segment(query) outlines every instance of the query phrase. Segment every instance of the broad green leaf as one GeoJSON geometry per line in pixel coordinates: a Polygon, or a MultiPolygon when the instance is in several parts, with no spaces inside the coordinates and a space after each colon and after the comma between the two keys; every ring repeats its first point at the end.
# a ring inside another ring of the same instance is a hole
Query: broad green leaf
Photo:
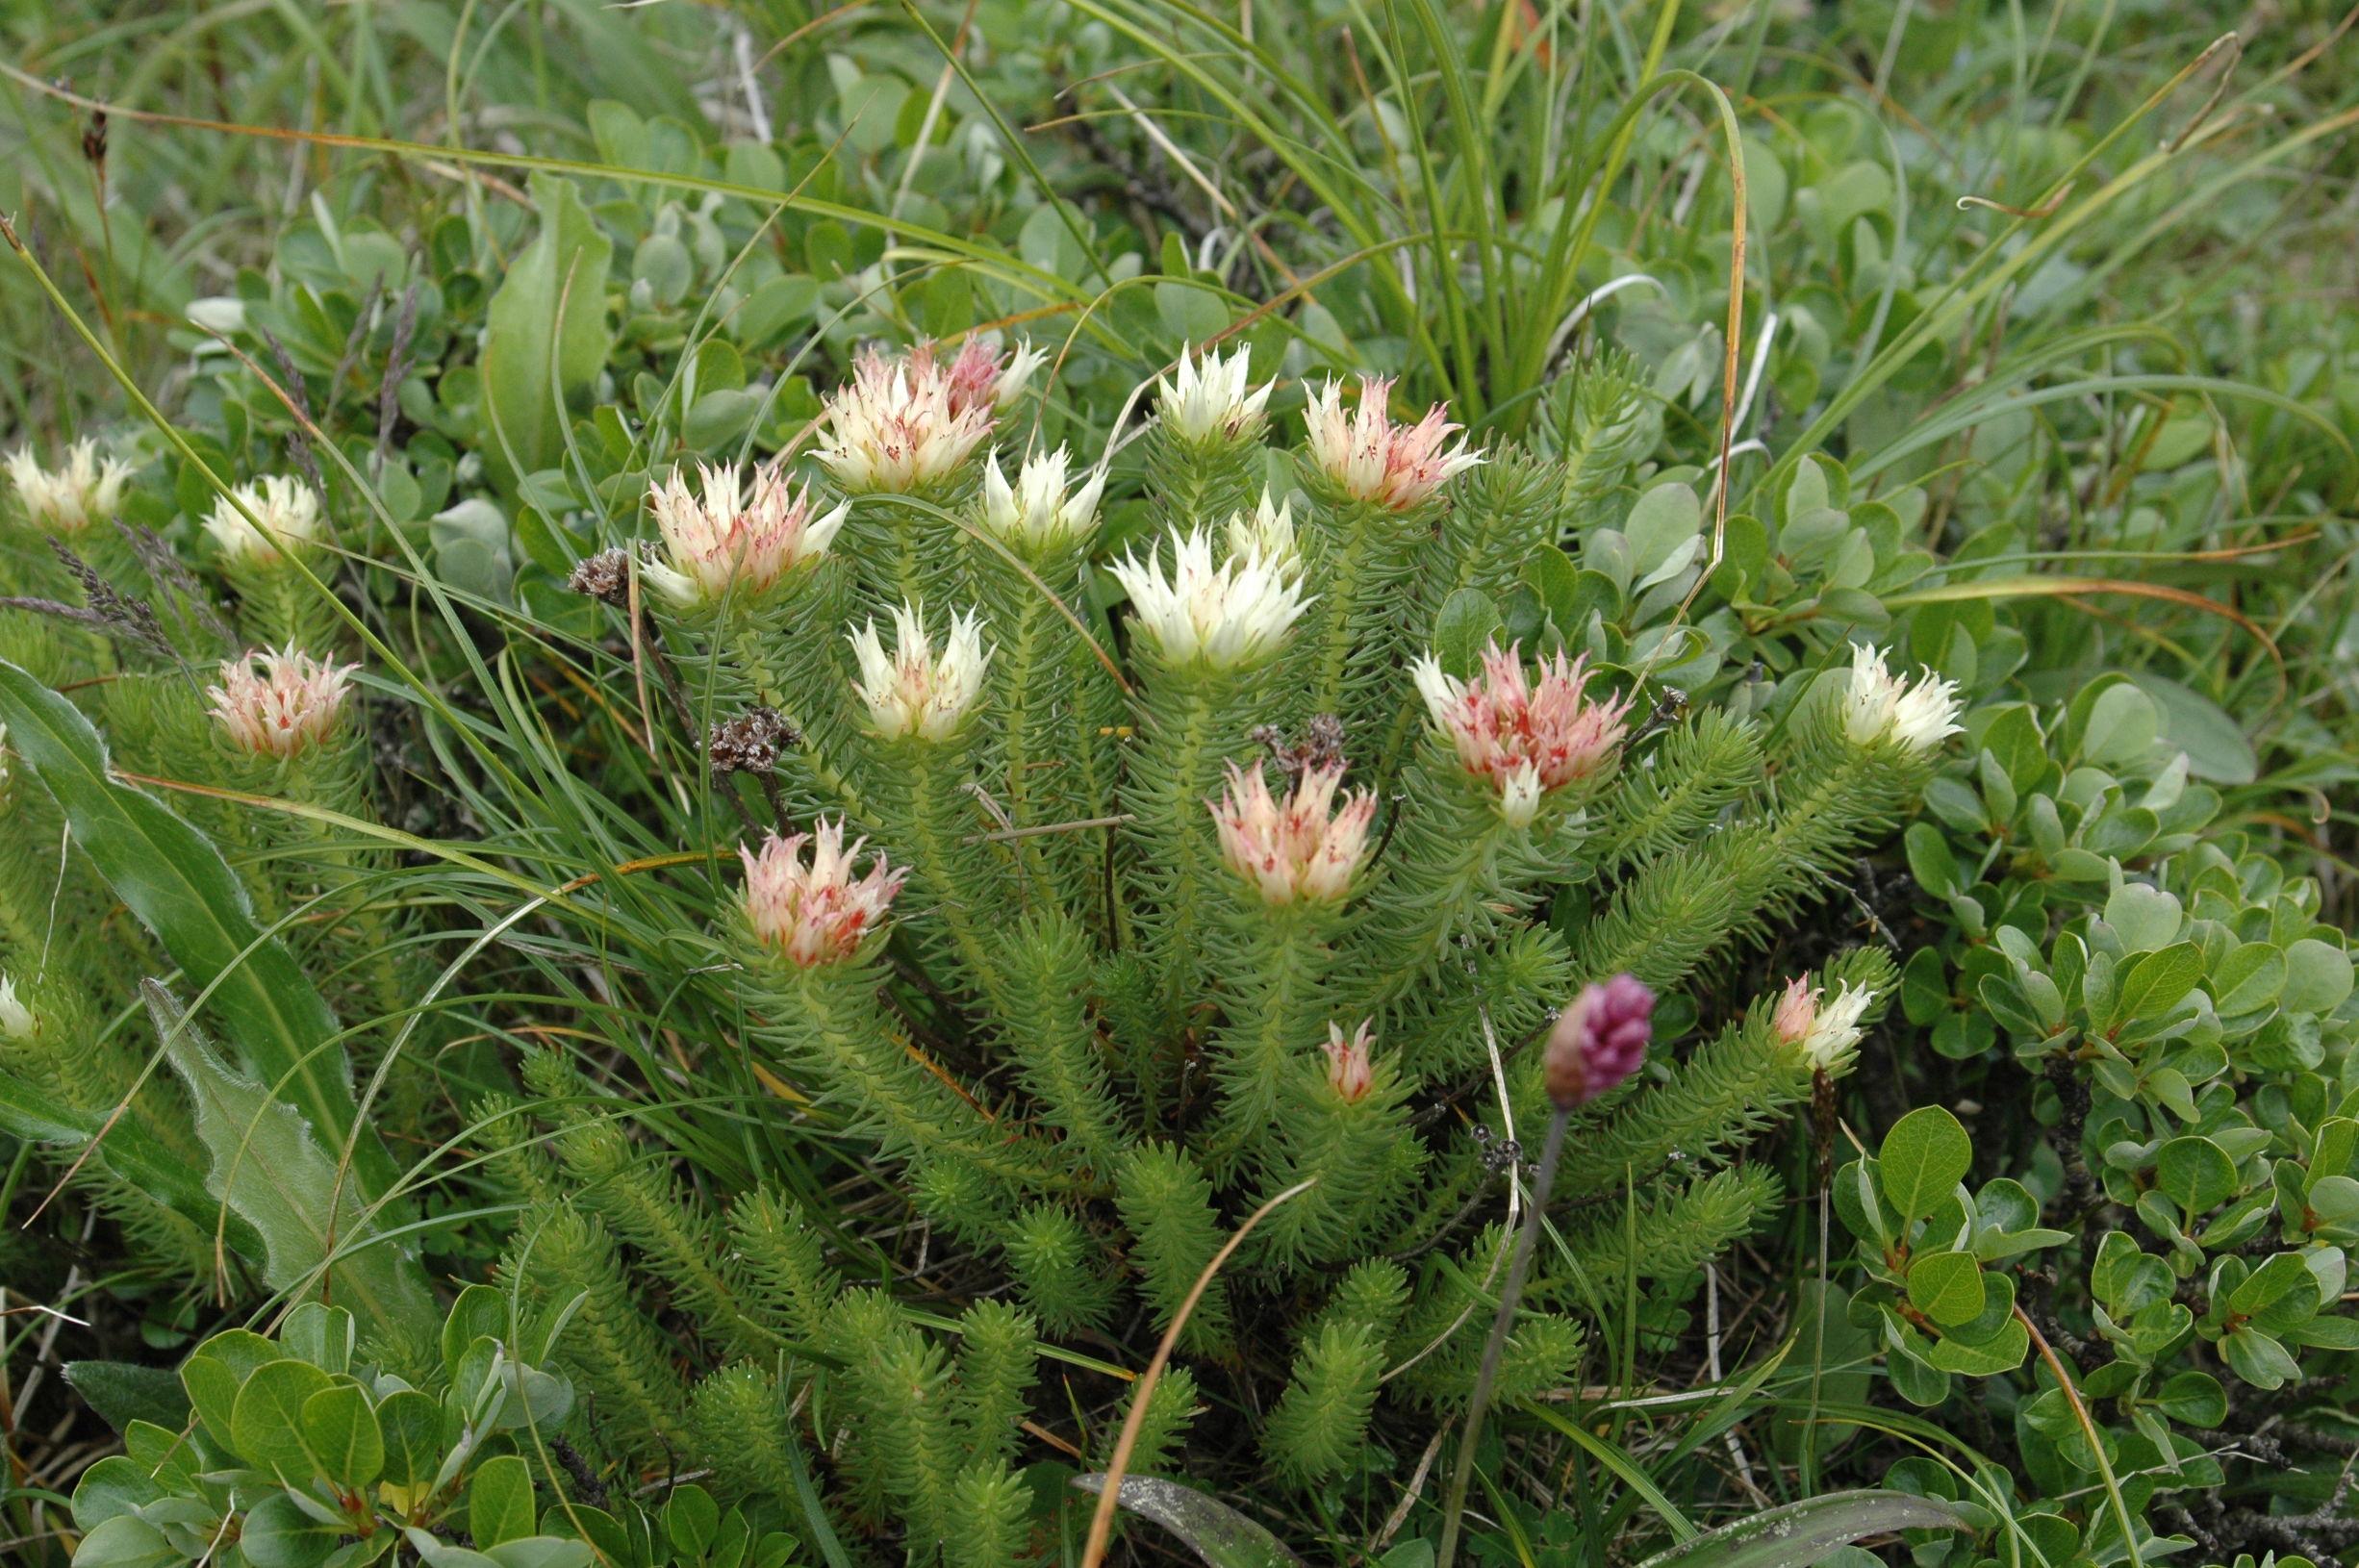
{"type": "Polygon", "coordinates": [[[357,1385],[345,1382],[317,1392],[305,1401],[302,1410],[302,1429],[305,1440],[325,1476],[350,1493],[360,1491],[378,1479],[384,1469],[386,1454],[377,1417],[367,1393],[357,1385]]]}
{"type": "Polygon", "coordinates": [[[255,1466],[275,1471],[291,1482],[309,1479],[316,1467],[307,1444],[302,1414],[307,1400],[330,1386],[329,1376],[305,1362],[287,1358],[266,1363],[248,1375],[237,1397],[232,1419],[232,1439],[237,1452],[255,1466]]]}
{"type": "Polygon", "coordinates": [[[2192,943],[2181,943],[2137,956],[2123,970],[2107,1022],[2108,1028],[2118,1028],[2133,1023],[2157,1021],[2169,1015],[2195,987],[2203,976],[2202,951],[2192,943]]]}
{"type": "Polygon", "coordinates": [[[1474,671],[1485,647],[1504,624],[1493,601],[1479,591],[1463,588],[1452,594],[1437,611],[1433,636],[1433,649],[1436,660],[1447,672],[1464,678],[1474,671]]]}
{"type": "Polygon", "coordinates": [[[530,187],[543,222],[537,236],[517,257],[489,306],[481,361],[484,412],[493,428],[483,449],[490,468],[511,493],[521,475],[555,465],[563,453],[563,425],[568,403],[587,391],[604,366],[610,344],[605,297],[613,246],[596,225],[570,181],[536,175],[530,187]]]}
{"type": "Polygon", "coordinates": [[[2029,1348],[2028,1333],[2021,1323],[2011,1318],[1991,1337],[1974,1342],[1948,1336],[1935,1343],[1928,1356],[1931,1363],[1941,1371],[1974,1377],[1988,1377],[2009,1372],[2020,1366],[2029,1348]]]}
{"type": "Polygon", "coordinates": [[[1906,1529],[1965,1529],[1967,1521],[1953,1506],[1938,1501],[1890,1490],[1856,1490],[1826,1494],[1764,1510],[1699,1535],[1645,1560],[1640,1568],[1814,1568],[1834,1550],[1859,1540],[1906,1529]]]}
{"type": "Polygon", "coordinates": [[[300,1508],[288,1494],[281,1492],[267,1496],[248,1511],[241,1522],[241,1550],[251,1568],[317,1568],[337,1550],[348,1533],[347,1528],[315,1519],[300,1508]]]}
{"type": "Polygon", "coordinates": [[[2326,1012],[2341,1004],[2353,989],[2353,965],[2346,953],[2326,942],[2311,937],[2288,945],[2289,976],[2280,1000],[2285,1009],[2294,1012],[2326,1012]]]}
{"type": "Polygon", "coordinates": [[[2272,1390],[2300,1376],[2299,1365],[2276,1339],[2255,1328],[2241,1328],[2223,1335],[2219,1343],[2221,1357],[2243,1381],[2265,1390],[2272,1390]]]}
{"type": "Polygon", "coordinates": [[[384,1329],[422,1332],[441,1316],[420,1267],[397,1243],[368,1241],[374,1232],[354,1180],[339,1178],[336,1165],[294,1108],[231,1069],[205,1043],[169,993],[151,979],[141,987],[169,1062],[184,1082],[194,1110],[197,1134],[213,1158],[207,1186],[262,1236],[266,1277],[276,1288],[301,1293],[324,1288],[367,1323],[384,1329]],[[330,1261],[331,1236],[339,1255],[330,1261]]]}
{"type": "Polygon", "coordinates": [[[72,1559],[77,1568],[188,1568],[189,1555],[172,1545],[159,1529],[135,1515],[123,1514],[106,1520],[82,1539],[72,1559]]]}
{"type": "Polygon", "coordinates": [[[2235,1166],[2226,1152],[2207,1137],[2190,1136],[2173,1139],[2163,1146],[2156,1155],[2156,1189],[2178,1204],[2190,1220],[2219,1205],[2236,1191],[2238,1180],[2235,1166]]]}
{"type": "Polygon", "coordinates": [[[1973,1255],[1960,1252],[1934,1252],[1918,1257],[1909,1270],[1907,1285],[1911,1304],[1937,1324],[1947,1327],[1969,1323],[1982,1313],[1986,1295],[1983,1275],[1973,1255]]]}
{"type": "Polygon", "coordinates": [[[2182,907],[2178,898],[2167,892],[2134,882],[2126,882],[2113,892],[2105,904],[2105,919],[2119,937],[2127,953],[2142,953],[2168,946],[2176,938],[2182,920],[2182,907]]]}
{"type": "Polygon", "coordinates": [[[478,1549],[487,1549],[533,1534],[537,1521],[529,1465],[519,1454],[502,1454],[483,1462],[469,1481],[468,1511],[469,1532],[478,1549]]]}
{"type": "Polygon", "coordinates": [[[248,1376],[257,1368],[282,1357],[278,1348],[265,1337],[245,1328],[233,1328],[212,1336],[197,1347],[181,1368],[181,1379],[193,1408],[210,1436],[223,1449],[234,1449],[234,1404],[248,1376]]]}
{"type": "Polygon", "coordinates": [[[1941,1106],[1926,1106],[1905,1115],[1887,1134],[1879,1153],[1879,1174],[1885,1197],[1906,1224],[1924,1217],[1952,1193],[1970,1168],[1972,1153],[1970,1139],[1953,1115],[1941,1106]]]}
{"type": "Polygon", "coordinates": [[[2205,981],[2214,999],[2216,1011],[2224,1019],[2260,1010],[2276,1001],[2287,981],[2290,966],[2283,950],[2266,942],[2251,942],[2238,948],[2221,959],[2205,981]]]}
{"type": "MultiPolygon", "coordinates": [[[[1167,1528],[1211,1568],[1298,1568],[1302,1560],[1264,1527],[1227,1505],[1181,1484],[1157,1478],[1125,1476],[1115,1492],[1118,1506],[1167,1528]]],[[[1094,1495],[1103,1491],[1105,1476],[1094,1473],[1074,1477],[1072,1486],[1094,1495]]]]}
{"type": "Polygon", "coordinates": [[[165,1489],[135,1461],[122,1454],[104,1457],[84,1472],[72,1494],[71,1512],[75,1527],[86,1533],[109,1518],[131,1512],[165,1496],[165,1489]]]}
{"type": "Polygon", "coordinates": [[[392,1485],[408,1486],[431,1480],[438,1472],[444,1455],[444,1413],[441,1402],[419,1390],[400,1390],[383,1398],[376,1409],[384,1458],[381,1479],[392,1485]]]}
{"type": "Polygon", "coordinates": [[[2152,1398],[2152,1403],[2172,1420],[2185,1425],[2207,1429],[2217,1427],[2227,1415],[2229,1405],[2221,1384],[2207,1373],[2196,1370],[2187,1370],[2171,1375],[2152,1398]]]}
{"type": "MultiPolygon", "coordinates": [[[[209,1001],[249,1074],[285,1095],[325,1138],[341,1148],[357,1115],[336,1020],[286,947],[257,927],[243,887],[211,843],[163,804],[114,777],[100,736],[71,703],[13,664],[0,660],[0,723],[6,723],[10,751],[57,799],[80,849],[195,986],[211,987],[209,1001]]],[[[366,1197],[383,1193],[396,1176],[392,1160],[373,1134],[358,1138],[355,1179],[366,1197]]]]}
{"type": "Polygon", "coordinates": [[[85,1360],[66,1363],[63,1371],[67,1384],[118,1433],[126,1430],[134,1420],[144,1420],[159,1426],[175,1427],[185,1424],[191,1405],[178,1376],[166,1369],[121,1361],[85,1360]]]}

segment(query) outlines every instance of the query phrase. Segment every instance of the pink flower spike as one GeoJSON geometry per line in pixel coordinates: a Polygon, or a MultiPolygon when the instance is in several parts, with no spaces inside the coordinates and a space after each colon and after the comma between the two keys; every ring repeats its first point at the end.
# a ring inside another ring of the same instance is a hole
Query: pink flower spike
{"type": "Polygon", "coordinates": [[[1585,658],[1567,659],[1561,651],[1537,667],[1537,679],[1530,679],[1513,645],[1503,651],[1494,641],[1483,655],[1481,674],[1466,682],[1446,674],[1429,654],[1413,662],[1412,674],[1436,727],[1449,739],[1467,772],[1489,779],[1500,794],[1502,813],[1513,826],[1530,823],[1544,795],[1590,776],[1611,756],[1625,735],[1629,698],[1587,701],[1585,658]]]}
{"type": "Polygon", "coordinates": [[[1362,1021],[1348,1040],[1339,1025],[1330,1022],[1330,1039],[1321,1048],[1327,1058],[1327,1080],[1330,1087],[1345,1104],[1357,1103],[1367,1096],[1373,1085],[1373,1073],[1371,1021],[1362,1021]]]}
{"type": "Polygon", "coordinates": [[[866,935],[881,923],[907,875],[906,870],[891,868],[881,854],[873,855],[866,874],[855,877],[851,868],[867,840],[844,847],[845,823],[820,818],[813,833],[767,837],[759,852],[740,847],[747,874],[745,909],[755,937],[801,969],[830,964],[854,956],[866,935]],[[806,844],[813,849],[807,865],[802,852],[806,844]]]}
{"type": "Polygon", "coordinates": [[[1305,770],[1295,790],[1281,801],[1272,797],[1258,764],[1250,772],[1230,764],[1225,795],[1209,804],[1227,864],[1256,890],[1264,904],[1332,903],[1343,899],[1364,856],[1377,799],[1370,790],[1352,791],[1331,819],[1330,811],[1344,771],[1342,764],[1305,770]]]}
{"type": "Polygon", "coordinates": [[[1597,1100],[1629,1078],[1642,1065],[1651,1037],[1655,994],[1634,976],[1624,972],[1600,984],[1586,985],[1560,1014],[1546,1045],[1544,1063],[1546,1090],[1559,1111],[1568,1111],[1597,1100]]]}
{"type": "Polygon", "coordinates": [[[289,758],[323,743],[332,736],[348,691],[348,680],[358,665],[339,666],[313,658],[292,647],[248,653],[220,665],[220,684],[207,689],[211,714],[233,745],[251,755],[289,758]]]}
{"type": "Polygon", "coordinates": [[[1392,379],[1360,377],[1357,409],[1348,417],[1342,407],[1342,384],[1331,378],[1312,393],[1306,410],[1306,434],[1312,459],[1327,477],[1354,498],[1402,512],[1419,506],[1453,476],[1484,461],[1462,441],[1445,450],[1445,443],[1462,427],[1448,420],[1446,407],[1436,404],[1413,426],[1393,423],[1386,409],[1392,379]]]}

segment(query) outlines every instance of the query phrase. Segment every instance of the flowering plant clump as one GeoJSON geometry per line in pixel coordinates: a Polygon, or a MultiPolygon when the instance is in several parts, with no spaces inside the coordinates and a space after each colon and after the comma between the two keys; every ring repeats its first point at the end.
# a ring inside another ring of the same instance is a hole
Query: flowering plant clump
{"type": "Polygon", "coordinates": [[[1152,547],[1143,561],[1133,552],[1110,569],[1129,595],[1141,629],[1162,661],[1174,666],[1197,664],[1223,670],[1256,661],[1276,648],[1307,603],[1302,581],[1280,563],[1256,554],[1230,555],[1216,564],[1211,533],[1199,528],[1172,540],[1172,565],[1167,572],[1161,563],[1161,543],[1152,547]]]}
{"type": "Polygon", "coordinates": [[[1009,363],[978,341],[971,341],[946,367],[928,345],[896,358],[871,348],[855,363],[853,378],[829,398],[824,413],[826,428],[815,452],[820,463],[846,492],[908,493],[936,487],[962,469],[973,452],[994,430],[999,410],[1014,399],[1040,361],[1027,350],[1019,350],[1009,363]]]}
{"type": "Polygon", "coordinates": [[[1347,796],[1340,809],[1330,813],[1344,771],[1340,764],[1302,770],[1296,789],[1282,799],[1273,798],[1259,766],[1248,772],[1230,763],[1227,792],[1212,806],[1223,852],[1231,870],[1251,882],[1264,902],[1281,905],[1300,899],[1331,903],[1344,897],[1366,853],[1368,830],[1377,811],[1374,794],[1362,789],[1347,796]]]}
{"type": "Polygon", "coordinates": [[[903,605],[895,611],[896,639],[893,650],[887,653],[872,620],[849,639],[860,668],[855,690],[876,734],[888,738],[913,737],[929,742],[945,739],[956,729],[972,708],[980,691],[991,654],[982,645],[982,627],[973,613],[952,618],[942,651],[937,655],[916,605],[903,605]]]}

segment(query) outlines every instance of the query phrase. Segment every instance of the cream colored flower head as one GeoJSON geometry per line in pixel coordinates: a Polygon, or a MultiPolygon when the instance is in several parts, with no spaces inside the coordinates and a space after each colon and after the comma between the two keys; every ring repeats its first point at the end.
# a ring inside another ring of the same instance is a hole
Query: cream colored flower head
{"type": "Polygon", "coordinates": [[[253,652],[220,665],[218,685],[207,688],[213,719],[231,745],[254,756],[293,757],[319,745],[334,735],[355,666],[338,666],[291,648],[253,652]]]}
{"type": "Polygon", "coordinates": [[[233,487],[228,496],[217,497],[204,524],[225,560],[265,565],[302,551],[319,541],[324,523],[316,492],[297,477],[266,474],[252,482],[233,487]]]}
{"type": "Polygon", "coordinates": [[[829,396],[821,415],[826,426],[814,452],[818,460],[847,492],[906,493],[936,486],[957,472],[994,427],[998,375],[996,356],[979,350],[993,365],[987,385],[978,361],[965,353],[946,370],[927,348],[895,359],[871,349],[856,358],[853,378],[829,396]]]}
{"type": "Polygon", "coordinates": [[[943,648],[936,654],[917,606],[905,604],[895,611],[896,642],[888,655],[873,620],[849,638],[861,672],[853,688],[877,734],[888,739],[946,740],[955,733],[978,697],[991,654],[982,645],[982,625],[973,612],[953,618],[943,648]]]}
{"type": "Polygon", "coordinates": [[[1225,860],[1265,904],[1333,903],[1345,898],[1368,849],[1367,837],[1377,804],[1373,791],[1361,790],[1347,794],[1339,810],[1331,811],[1345,767],[1306,768],[1296,788],[1281,800],[1271,794],[1259,765],[1247,771],[1230,763],[1224,796],[1209,803],[1225,860]]]}
{"type": "Polygon", "coordinates": [[[864,939],[880,925],[908,873],[889,866],[882,854],[874,856],[865,874],[855,876],[852,868],[866,841],[845,846],[845,823],[820,818],[813,833],[768,837],[758,852],[740,847],[746,872],[745,911],[755,939],[800,968],[814,968],[855,956],[864,939]]]}
{"type": "Polygon", "coordinates": [[[647,500],[661,536],[662,557],[646,562],[642,570],[653,590],[676,605],[755,595],[774,585],[797,567],[824,554],[849,517],[849,502],[819,515],[808,483],[798,490],[775,462],[754,467],[748,495],[736,464],[699,466],[700,490],[692,490],[683,471],[676,467],[667,481],[651,490],[647,500]]]}
{"type": "Polygon", "coordinates": [[[1446,408],[1436,404],[1414,425],[1395,424],[1386,411],[1391,378],[1359,377],[1357,410],[1346,415],[1341,383],[1330,377],[1309,398],[1304,417],[1312,461],[1326,477],[1352,498],[1402,512],[1421,504],[1452,477],[1484,461],[1461,440],[1453,447],[1445,443],[1460,427],[1448,421],[1446,408]]]}
{"type": "Polygon", "coordinates": [[[1308,602],[1297,574],[1281,564],[1252,554],[1233,556],[1215,566],[1210,533],[1200,527],[1174,538],[1174,560],[1169,576],[1162,570],[1158,544],[1143,562],[1132,553],[1110,569],[1130,596],[1139,622],[1166,665],[1199,664],[1219,670],[1253,663],[1275,651],[1308,602]]]}
{"type": "Polygon", "coordinates": [[[1502,816],[1513,826],[1529,825],[1545,795],[1590,776],[1611,757],[1625,735],[1629,699],[1591,700],[1585,695],[1589,677],[1585,658],[1568,659],[1560,651],[1529,675],[1514,646],[1503,649],[1493,641],[1483,655],[1481,672],[1464,682],[1447,674],[1429,653],[1412,663],[1412,676],[1437,730],[1450,741],[1466,772],[1488,780],[1499,793],[1502,816]]]}
{"type": "Polygon", "coordinates": [[[1962,728],[1956,721],[1960,709],[1956,683],[1937,677],[1930,669],[1923,669],[1915,682],[1889,671],[1882,651],[1864,645],[1853,645],[1853,666],[1841,704],[1843,732],[1856,746],[1870,746],[1887,741],[1911,753],[1923,754],[1962,728]]]}
{"type": "Polygon", "coordinates": [[[50,533],[63,536],[79,534],[98,523],[113,519],[119,510],[122,489],[133,471],[129,466],[111,457],[102,458],[94,442],[85,439],[69,445],[64,463],[56,470],[43,469],[29,448],[20,448],[7,459],[7,468],[30,523],[50,533]]]}
{"type": "Polygon", "coordinates": [[[1276,382],[1254,388],[1250,380],[1250,350],[1241,345],[1225,356],[1212,350],[1193,358],[1184,346],[1171,378],[1156,378],[1157,413],[1161,426],[1184,441],[1199,443],[1209,440],[1241,441],[1258,433],[1264,422],[1264,409],[1276,382]]]}
{"type": "Polygon", "coordinates": [[[1106,477],[1095,468],[1068,494],[1069,456],[1061,445],[1053,451],[1026,459],[1011,485],[994,454],[988,461],[982,480],[980,518],[986,528],[1007,542],[1036,548],[1053,547],[1085,536],[1094,526],[1106,477]]]}

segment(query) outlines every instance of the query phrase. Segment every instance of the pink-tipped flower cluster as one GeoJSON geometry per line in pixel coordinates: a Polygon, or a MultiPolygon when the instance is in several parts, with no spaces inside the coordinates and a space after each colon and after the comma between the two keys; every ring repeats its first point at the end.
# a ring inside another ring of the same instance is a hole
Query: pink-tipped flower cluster
{"type": "Polygon", "coordinates": [[[1345,767],[1305,768],[1296,788],[1282,801],[1273,797],[1258,764],[1249,772],[1230,763],[1225,794],[1209,804],[1227,863],[1268,905],[1336,902],[1344,898],[1367,851],[1367,834],[1377,806],[1374,793],[1363,789],[1347,794],[1339,810],[1330,813],[1345,767]]]}
{"type": "Polygon", "coordinates": [[[1629,699],[1587,700],[1585,658],[1567,659],[1560,651],[1537,667],[1536,679],[1529,678],[1515,645],[1501,649],[1494,640],[1483,655],[1481,673],[1466,682],[1446,674],[1430,654],[1415,661],[1411,672],[1436,727],[1450,740],[1467,772],[1489,779],[1499,793],[1501,813],[1512,825],[1526,825],[1534,819],[1543,795],[1590,776],[1611,756],[1625,735],[1629,699]]]}
{"type": "Polygon", "coordinates": [[[749,496],[744,492],[737,465],[699,465],[700,494],[692,490],[683,471],[675,468],[667,481],[651,490],[647,500],[662,537],[664,560],[648,562],[644,572],[652,587],[670,600],[683,604],[762,593],[798,566],[825,552],[845,522],[850,509],[844,504],[817,517],[809,485],[797,489],[774,461],[753,468],[749,496]]]}
{"type": "Polygon", "coordinates": [[[1547,1043],[1543,1064],[1547,1093],[1558,1109],[1569,1111],[1594,1100],[1626,1081],[1643,1063],[1651,1038],[1655,993],[1626,972],[1602,983],[1586,985],[1560,1014],[1547,1043]]]}
{"type": "Polygon", "coordinates": [[[291,758],[326,741],[333,733],[348,692],[348,679],[358,666],[339,666],[290,648],[253,652],[221,663],[218,685],[206,689],[212,715],[230,744],[250,755],[291,758]]]}
{"type": "Polygon", "coordinates": [[[830,395],[822,414],[827,427],[815,453],[836,481],[850,492],[907,493],[940,483],[962,467],[994,427],[997,413],[1016,397],[1043,359],[1026,346],[1008,356],[979,340],[970,340],[954,359],[945,366],[929,343],[896,358],[869,348],[855,358],[853,379],[830,395]]]}
{"type": "Polygon", "coordinates": [[[1357,1103],[1368,1095],[1374,1083],[1373,1040],[1370,1021],[1362,1021],[1347,1039],[1339,1025],[1331,1022],[1329,1025],[1330,1038],[1321,1048],[1327,1058],[1327,1083],[1338,1098],[1347,1104],[1357,1103]]]}
{"type": "Polygon", "coordinates": [[[767,837],[758,853],[740,847],[747,876],[744,907],[755,938],[799,967],[810,968],[838,962],[855,955],[864,938],[882,922],[908,873],[890,867],[881,854],[873,855],[866,873],[854,876],[852,867],[867,840],[861,839],[845,847],[845,822],[820,818],[812,833],[767,837]]]}
{"type": "Polygon", "coordinates": [[[1772,1030],[1779,1043],[1791,1050],[1802,1066],[1838,1076],[1853,1065],[1864,1030],[1863,1016],[1875,998],[1871,990],[1844,983],[1832,1000],[1823,1000],[1823,988],[1809,986],[1804,976],[1790,980],[1772,1014],[1772,1030]]]}
{"type": "Polygon", "coordinates": [[[1306,410],[1306,434],[1313,461],[1329,479],[1353,498],[1401,512],[1418,506],[1453,476],[1484,461],[1462,441],[1445,449],[1448,439],[1461,427],[1447,420],[1447,408],[1436,404],[1414,425],[1395,424],[1385,406],[1393,384],[1391,378],[1360,377],[1357,410],[1348,416],[1342,407],[1342,385],[1330,377],[1309,398],[1306,410]]]}

